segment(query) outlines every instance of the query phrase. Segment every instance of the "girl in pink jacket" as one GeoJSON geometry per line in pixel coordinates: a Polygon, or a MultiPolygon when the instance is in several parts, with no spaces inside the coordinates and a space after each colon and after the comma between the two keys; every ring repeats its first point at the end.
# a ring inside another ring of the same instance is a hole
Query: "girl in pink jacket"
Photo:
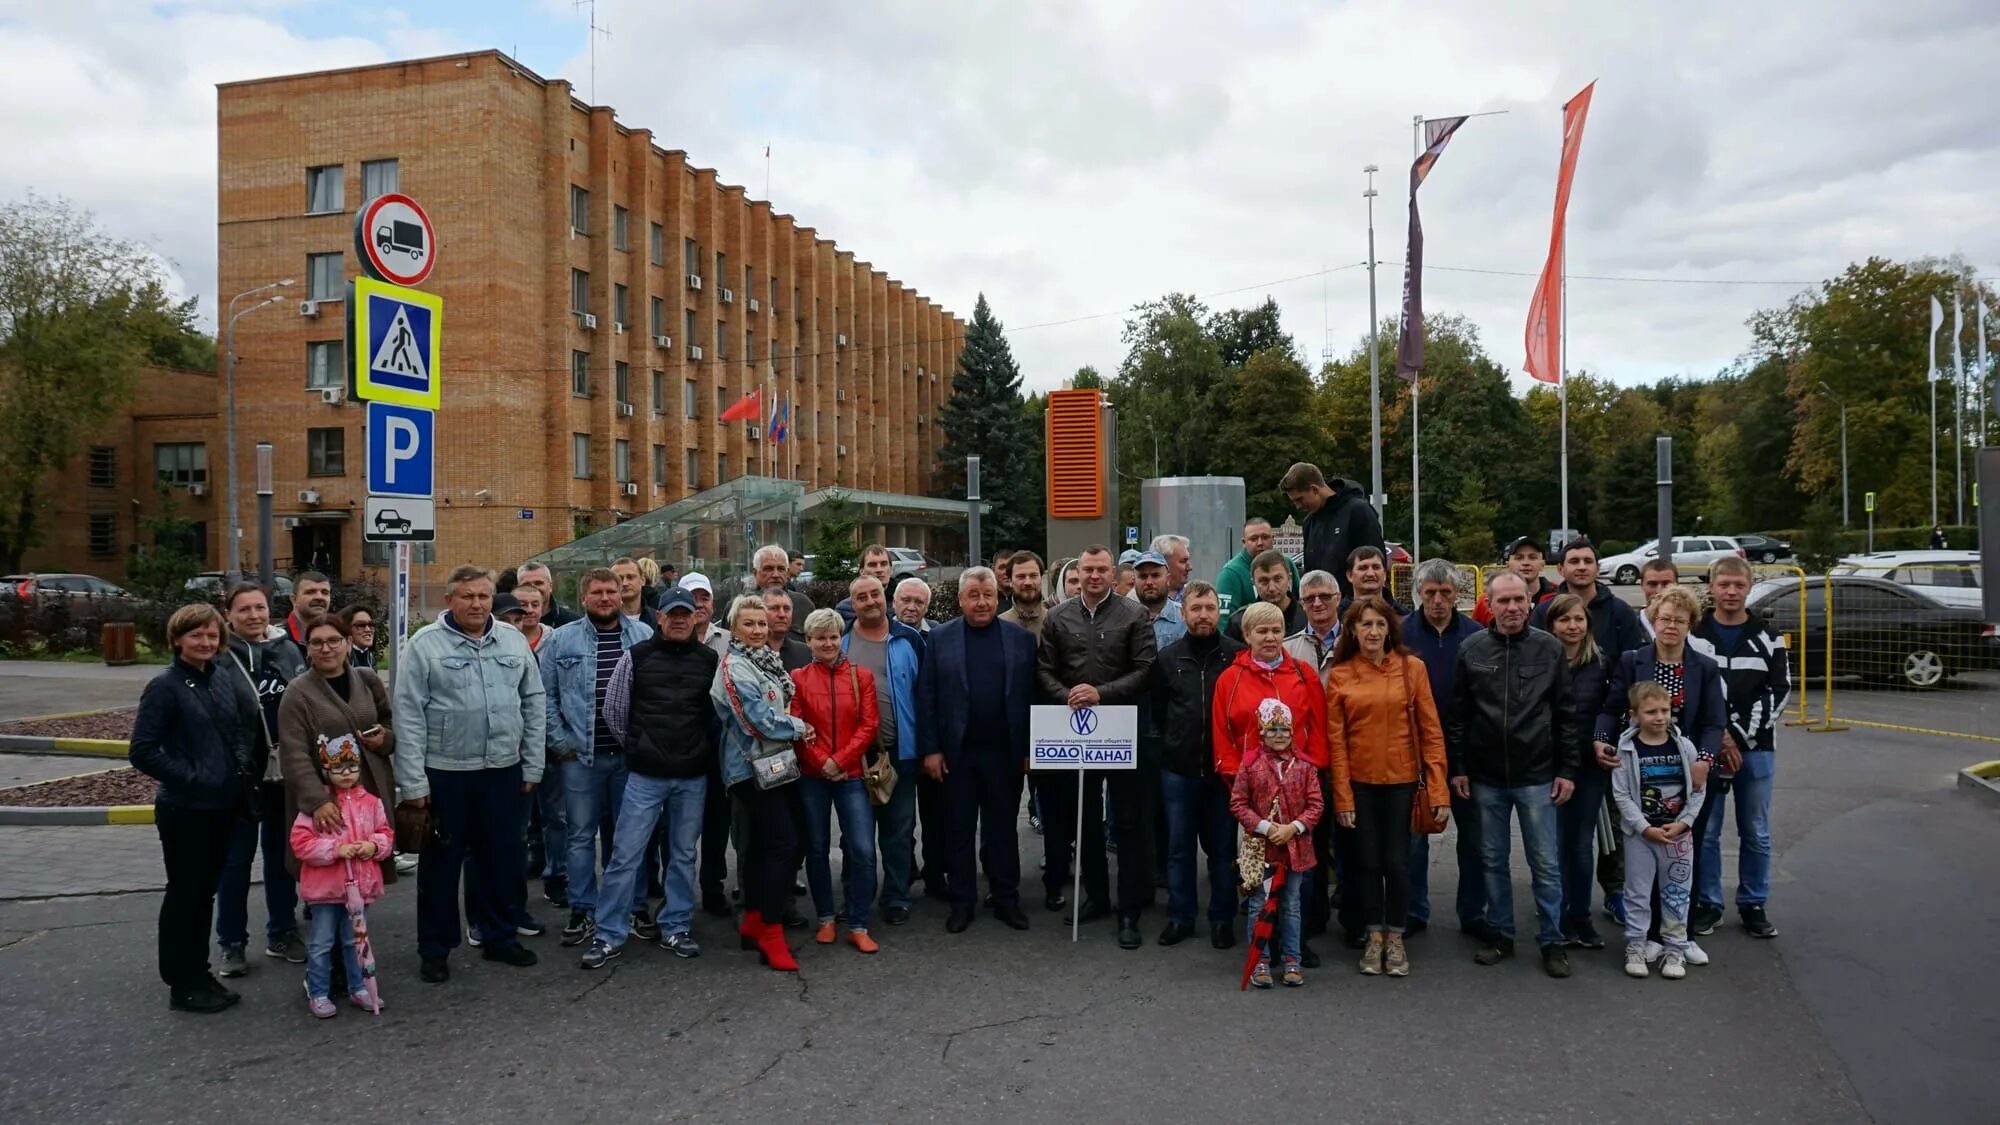
{"type": "Polygon", "coordinates": [[[310,916],[306,986],[310,1015],[325,1020],[338,1012],[329,995],[332,951],[336,941],[341,947],[350,999],[358,1008],[379,1009],[379,1000],[370,1001],[356,948],[354,930],[347,906],[347,886],[352,880],[364,905],[376,901],[384,891],[378,860],[393,848],[393,830],[380,800],[360,786],[362,764],[360,745],[352,735],[319,738],[318,761],[335,800],[339,821],[323,828],[312,813],[300,812],[291,829],[291,846],[300,863],[299,889],[310,916]]]}

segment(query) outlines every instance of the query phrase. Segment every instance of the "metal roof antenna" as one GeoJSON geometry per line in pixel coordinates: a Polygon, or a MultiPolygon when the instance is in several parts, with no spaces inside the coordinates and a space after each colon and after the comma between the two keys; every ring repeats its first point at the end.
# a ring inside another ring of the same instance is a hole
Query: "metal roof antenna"
{"type": "Polygon", "coordinates": [[[596,0],[573,0],[573,9],[587,11],[587,36],[589,44],[589,100],[593,106],[598,105],[595,90],[596,49],[597,37],[600,35],[607,39],[611,37],[611,30],[606,26],[597,25],[595,21],[596,0]]]}

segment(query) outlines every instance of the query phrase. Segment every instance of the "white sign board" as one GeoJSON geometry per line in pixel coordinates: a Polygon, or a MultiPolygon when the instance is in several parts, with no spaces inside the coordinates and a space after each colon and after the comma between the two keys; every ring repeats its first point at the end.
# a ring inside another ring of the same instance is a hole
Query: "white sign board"
{"type": "Polygon", "coordinates": [[[1137,769],[1137,708],[1129,704],[1071,709],[1065,705],[1039,705],[1031,707],[1030,734],[1030,767],[1039,770],[1073,770],[1096,769],[1129,770],[1137,769]]]}
{"type": "Polygon", "coordinates": [[[428,498],[370,495],[365,499],[363,537],[366,542],[428,542],[435,540],[435,514],[434,501],[428,498]]]}

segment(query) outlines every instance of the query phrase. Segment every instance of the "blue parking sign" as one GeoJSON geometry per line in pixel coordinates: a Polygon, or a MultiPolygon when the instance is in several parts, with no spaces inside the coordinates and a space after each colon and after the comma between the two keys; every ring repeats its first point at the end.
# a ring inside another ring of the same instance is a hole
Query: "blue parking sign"
{"type": "Polygon", "coordinates": [[[367,404],[366,426],[367,466],[367,491],[372,495],[414,497],[431,497],[434,491],[435,413],[429,410],[372,401],[367,404]]]}

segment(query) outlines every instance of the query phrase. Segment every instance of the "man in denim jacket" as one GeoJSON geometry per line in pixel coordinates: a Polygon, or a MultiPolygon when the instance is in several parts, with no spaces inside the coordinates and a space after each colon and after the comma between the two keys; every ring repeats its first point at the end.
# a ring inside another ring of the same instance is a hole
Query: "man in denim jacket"
{"type": "MultiPolygon", "coordinates": [[[[546,726],[543,682],[533,654],[519,631],[491,616],[494,576],[477,566],[461,565],[447,579],[447,613],[418,631],[406,645],[395,675],[393,709],[398,736],[395,760],[397,786],[404,805],[429,808],[437,834],[426,848],[418,877],[418,944],[422,979],[435,984],[449,979],[448,956],[461,938],[458,899],[458,876],[469,854],[481,887],[476,900],[488,904],[498,918],[526,917],[525,844],[519,828],[522,802],[542,777],[546,726]]],[[[484,958],[517,966],[534,965],[536,958],[509,929],[496,925],[485,935],[484,958]]]]}

